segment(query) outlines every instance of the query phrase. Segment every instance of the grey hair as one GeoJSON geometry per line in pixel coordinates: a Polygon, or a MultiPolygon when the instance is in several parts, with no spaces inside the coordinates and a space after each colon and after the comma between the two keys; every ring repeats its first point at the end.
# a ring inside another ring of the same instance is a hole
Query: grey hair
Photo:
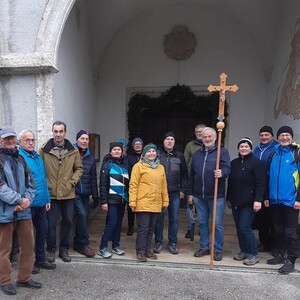
{"type": "Polygon", "coordinates": [[[202,131],[202,136],[204,132],[209,130],[212,131],[213,134],[216,139],[217,137],[217,133],[215,129],[210,127],[205,127],[202,131]]]}
{"type": "Polygon", "coordinates": [[[19,133],[18,140],[24,139],[23,138],[26,132],[28,132],[32,133],[35,138],[35,135],[33,131],[31,130],[25,129],[23,130],[19,133]]]}

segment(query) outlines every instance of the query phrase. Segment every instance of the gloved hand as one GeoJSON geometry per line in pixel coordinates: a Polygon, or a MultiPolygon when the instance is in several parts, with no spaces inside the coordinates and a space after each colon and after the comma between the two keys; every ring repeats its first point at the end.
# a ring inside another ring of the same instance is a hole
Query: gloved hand
{"type": "Polygon", "coordinates": [[[97,208],[97,207],[99,204],[99,198],[93,198],[93,201],[91,207],[93,209],[97,208]]]}

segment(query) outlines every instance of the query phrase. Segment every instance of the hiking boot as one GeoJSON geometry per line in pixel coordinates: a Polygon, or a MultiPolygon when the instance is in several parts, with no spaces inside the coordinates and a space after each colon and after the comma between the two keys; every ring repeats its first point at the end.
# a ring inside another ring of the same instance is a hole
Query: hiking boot
{"type": "Polygon", "coordinates": [[[283,275],[291,273],[295,271],[294,265],[291,261],[287,260],[285,260],[284,265],[280,268],[279,268],[278,272],[281,274],[285,274],[283,275]]]}
{"type": "Polygon", "coordinates": [[[67,262],[71,262],[71,258],[68,253],[67,251],[62,251],[64,252],[60,252],[59,255],[59,257],[63,260],[61,261],[67,262]]]}
{"type": "Polygon", "coordinates": [[[153,252],[149,252],[145,254],[146,257],[153,260],[157,259],[157,254],[156,256],[153,252]]]}
{"type": "Polygon", "coordinates": [[[185,233],[185,238],[190,239],[191,233],[190,235],[190,230],[187,230],[186,235],[185,233]]]}
{"type": "Polygon", "coordinates": [[[114,247],[112,250],[112,254],[113,253],[117,255],[121,256],[125,255],[125,251],[124,251],[118,247],[114,247]]]}
{"type": "Polygon", "coordinates": [[[132,236],[134,233],[134,228],[133,227],[129,227],[127,232],[127,236],[132,236]]]}
{"type": "Polygon", "coordinates": [[[103,257],[103,258],[107,259],[111,258],[112,255],[111,252],[108,251],[107,248],[102,248],[104,249],[100,249],[98,253],[98,255],[103,257]]]}
{"type": "Polygon", "coordinates": [[[73,249],[79,253],[83,255],[84,255],[89,258],[93,258],[95,256],[95,252],[89,247],[80,248],[74,247],[73,249]]]}
{"type": "Polygon", "coordinates": [[[268,259],[267,262],[267,264],[274,265],[284,263],[285,258],[284,257],[283,255],[279,254],[278,255],[272,258],[273,259],[268,259]]]}
{"type": "Polygon", "coordinates": [[[141,262],[147,262],[147,258],[146,255],[138,253],[137,256],[138,261],[141,262]]]}
{"type": "Polygon", "coordinates": [[[215,252],[214,255],[214,261],[221,261],[222,259],[222,252],[215,252]]]}
{"type": "Polygon", "coordinates": [[[246,265],[250,266],[254,265],[259,262],[259,257],[257,256],[252,255],[248,255],[246,259],[244,260],[243,264],[246,265]]]}
{"type": "Polygon", "coordinates": [[[14,286],[11,284],[4,284],[6,285],[1,285],[0,288],[4,294],[10,295],[14,295],[16,294],[16,290],[14,286]]]}
{"type": "Polygon", "coordinates": [[[55,261],[55,252],[48,252],[47,255],[47,259],[50,263],[54,263],[55,261]]]}
{"type": "Polygon", "coordinates": [[[35,274],[41,273],[40,272],[40,268],[38,266],[34,265],[33,264],[32,272],[30,273],[35,274]]]}
{"type": "Polygon", "coordinates": [[[48,262],[44,261],[46,262],[41,262],[35,261],[34,266],[40,269],[43,269],[52,270],[56,268],[56,264],[48,262]]]}
{"type": "Polygon", "coordinates": [[[171,243],[170,245],[169,243],[169,250],[171,254],[178,254],[179,252],[180,251],[176,248],[176,244],[175,243],[171,243]]]}
{"type": "Polygon", "coordinates": [[[239,261],[241,261],[247,258],[247,254],[243,252],[241,252],[237,253],[236,255],[234,255],[233,259],[239,261]]]}
{"type": "Polygon", "coordinates": [[[159,254],[157,253],[161,253],[163,247],[162,243],[156,243],[155,248],[154,246],[153,252],[159,254]]]}
{"type": "Polygon", "coordinates": [[[196,252],[194,254],[195,257],[201,257],[205,255],[209,255],[210,253],[210,251],[208,249],[204,250],[205,249],[201,249],[196,252]]]}

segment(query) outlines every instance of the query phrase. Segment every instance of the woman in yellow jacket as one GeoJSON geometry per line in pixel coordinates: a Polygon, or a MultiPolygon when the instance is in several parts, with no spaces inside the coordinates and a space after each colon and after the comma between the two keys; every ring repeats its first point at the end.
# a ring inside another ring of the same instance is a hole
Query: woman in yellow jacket
{"type": "Polygon", "coordinates": [[[157,259],[157,257],[152,251],[151,247],[152,243],[153,231],[155,227],[156,221],[163,208],[168,207],[169,202],[165,172],[164,167],[159,162],[157,158],[157,147],[153,144],[149,144],[144,147],[140,161],[134,165],[131,175],[129,189],[129,204],[131,208],[136,214],[136,219],[138,228],[136,240],[136,249],[137,259],[141,262],[146,262],[147,258],[152,259],[157,259]]]}

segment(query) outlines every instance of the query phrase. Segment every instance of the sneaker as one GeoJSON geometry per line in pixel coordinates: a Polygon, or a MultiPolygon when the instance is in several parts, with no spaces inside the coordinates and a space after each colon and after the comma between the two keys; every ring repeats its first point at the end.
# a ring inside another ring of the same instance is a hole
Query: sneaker
{"type": "Polygon", "coordinates": [[[185,238],[190,239],[191,233],[190,235],[190,230],[187,230],[186,235],[185,233],[185,238]]]}
{"type": "Polygon", "coordinates": [[[176,244],[175,243],[171,243],[170,245],[169,243],[169,250],[171,254],[178,254],[179,252],[180,251],[176,248],[176,244]]]}
{"type": "Polygon", "coordinates": [[[107,248],[103,248],[105,249],[100,249],[98,253],[98,255],[103,257],[103,258],[107,259],[111,258],[112,255],[111,252],[108,251],[107,248]]]}
{"type": "Polygon", "coordinates": [[[134,228],[133,227],[129,227],[127,232],[127,236],[132,236],[134,233],[134,228]]]}
{"type": "Polygon", "coordinates": [[[259,257],[257,256],[252,255],[248,255],[246,259],[244,260],[243,264],[246,265],[250,266],[254,265],[259,262],[259,257]]]}
{"type": "Polygon", "coordinates": [[[294,265],[291,261],[287,260],[285,260],[284,265],[280,268],[279,268],[278,272],[281,274],[285,274],[283,275],[291,273],[295,271],[294,265]]]}
{"type": "Polygon", "coordinates": [[[273,259],[268,259],[267,262],[267,264],[274,265],[280,264],[285,262],[284,261],[285,259],[283,255],[279,254],[278,255],[272,258],[273,259]]]}
{"type": "Polygon", "coordinates": [[[121,256],[125,255],[125,251],[124,251],[118,247],[114,247],[113,249],[112,247],[112,253],[113,253],[117,255],[121,256]]]}
{"type": "Polygon", "coordinates": [[[155,248],[154,246],[153,252],[159,254],[157,253],[161,253],[163,245],[161,244],[163,243],[156,243],[155,248]]]}
{"type": "Polygon", "coordinates": [[[61,251],[63,252],[59,252],[59,257],[63,260],[61,261],[67,262],[71,262],[71,258],[68,253],[67,251],[61,251]]]}
{"type": "Polygon", "coordinates": [[[247,258],[247,254],[244,252],[240,252],[238,253],[235,255],[234,255],[233,259],[239,261],[241,261],[247,258]]]}
{"type": "Polygon", "coordinates": [[[45,261],[46,262],[41,262],[35,261],[34,266],[40,269],[43,269],[52,270],[56,268],[56,264],[45,261]]]}
{"type": "Polygon", "coordinates": [[[145,254],[146,257],[153,260],[157,259],[157,254],[156,256],[153,252],[149,252],[145,254]]]}
{"type": "Polygon", "coordinates": [[[55,252],[48,252],[47,255],[47,259],[50,263],[54,263],[55,261],[55,252]]]}
{"type": "Polygon", "coordinates": [[[205,249],[201,249],[196,252],[194,254],[195,257],[201,257],[205,255],[209,255],[210,253],[210,251],[208,249],[204,250],[205,249]]]}
{"type": "Polygon", "coordinates": [[[95,255],[94,249],[93,251],[90,247],[86,247],[80,248],[74,247],[73,249],[79,253],[83,255],[84,255],[89,258],[93,258],[95,255]]]}
{"type": "Polygon", "coordinates": [[[141,262],[147,262],[147,258],[146,255],[138,253],[137,256],[138,261],[141,262]]]}
{"type": "Polygon", "coordinates": [[[214,261],[221,261],[222,259],[222,252],[215,252],[214,255],[214,261]]]}

